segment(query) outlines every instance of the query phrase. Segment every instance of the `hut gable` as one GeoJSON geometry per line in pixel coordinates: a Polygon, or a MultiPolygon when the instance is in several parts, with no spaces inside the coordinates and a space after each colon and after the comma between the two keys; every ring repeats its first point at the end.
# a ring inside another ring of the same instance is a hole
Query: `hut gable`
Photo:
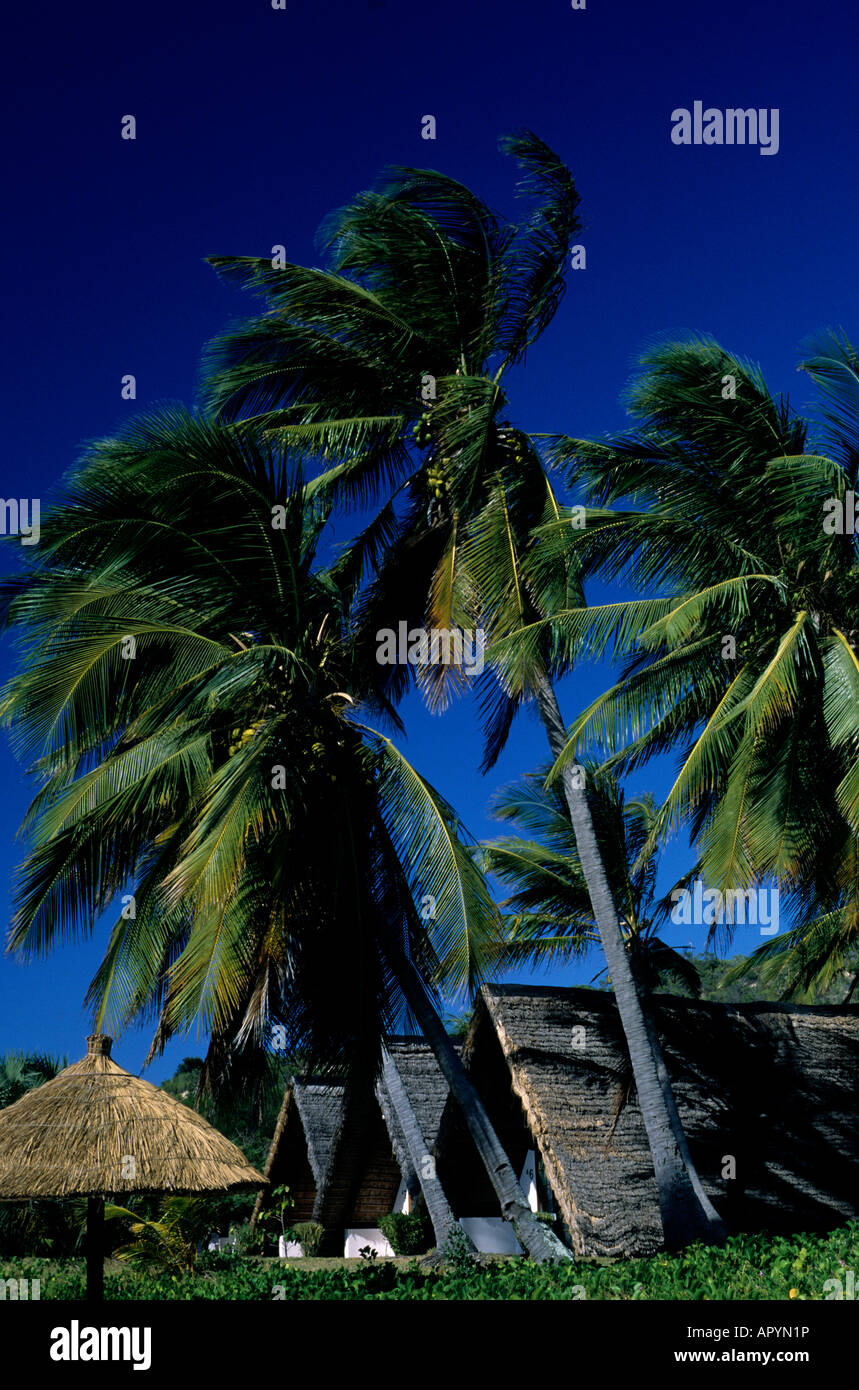
{"type": "MultiPolygon", "coordinates": [[[[859,1214],[854,1178],[858,1144],[859,1009],[762,1004],[729,1006],[658,996],[652,1004],[679,1110],[703,1185],[732,1229],[825,1229],[859,1214]],[[736,1178],[725,1177],[729,1156],[734,1159],[736,1178]]],[[[603,991],[514,986],[485,986],[466,1050],[467,1064],[513,1161],[528,1139],[535,1145],[567,1239],[577,1254],[607,1256],[651,1253],[662,1243],[656,1189],[642,1118],[633,1091],[618,1113],[617,1102],[630,1091],[630,1068],[614,998],[603,991]],[[518,1123],[510,1116],[513,1097],[518,1123]]]]}
{"type": "Polygon", "coordinates": [[[385,1050],[382,1072],[376,1087],[377,1098],[403,1174],[403,1184],[412,1205],[422,1197],[431,1222],[437,1247],[443,1249],[451,1238],[455,1217],[437,1165],[440,1123],[449,1094],[448,1085],[430,1048],[418,1039],[393,1039],[385,1050]]]}
{"type": "MultiPolygon", "coordinates": [[[[292,1224],[313,1220],[317,1190],[327,1171],[335,1136],[341,1123],[343,1104],[343,1086],[315,1083],[303,1084],[294,1080],[287,1087],[266,1163],[265,1174],[270,1184],[269,1192],[280,1185],[288,1185],[293,1205],[290,1214],[292,1224]]],[[[267,1200],[268,1192],[262,1191],[258,1196],[252,1217],[255,1223],[267,1200]]]]}
{"type": "Polygon", "coordinates": [[[394,1038],[388,1044],[388,1049],[426,1143],[428,1154],[435,1154],[442,1116],[449,1094],[449,1088],[430,1047],[422,1039],[394,1038]]]}
{"type": "Polygon", "coordinates": [[[329,1165],[336,1136],[342,1123],[344,1104],[344,1088],[340,1086],[294,1082],[294,1100],[306,1141],[308,1159],[316,1185],[322,1184],[329,1165]]]}

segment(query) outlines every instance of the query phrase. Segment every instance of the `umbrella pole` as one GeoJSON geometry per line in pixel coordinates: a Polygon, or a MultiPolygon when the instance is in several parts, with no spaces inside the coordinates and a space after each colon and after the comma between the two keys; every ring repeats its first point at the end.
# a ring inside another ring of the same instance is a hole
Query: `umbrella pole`
{"type": "Polygon", "coordinates": [[[86,1278],[87,1300],[103,1302],[104,1280],[103,1232],[104,1228],[104,1200],[100,1197],[88,1197],[87,1202],[86,1278]]]}

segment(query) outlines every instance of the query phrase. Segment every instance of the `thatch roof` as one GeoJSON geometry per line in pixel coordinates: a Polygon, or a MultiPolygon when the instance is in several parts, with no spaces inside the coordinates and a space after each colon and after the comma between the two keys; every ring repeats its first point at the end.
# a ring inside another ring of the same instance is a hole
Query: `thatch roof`
{"type": "MultiPolygon", "coordinates": [[[[285,1184],[289,1188],[292,1205],[288,1216],[292,1225],[313,1219],[323,1225],[328,1236],[327,1251],[341,1254],[342,1230],[348,1226],[376,1226],[381,1215],[390,1212],[403,1176],[375,1096],[370,1088],[351,1096],[348,1104],[345,1086],[327,1081],[301,1081],[293,1079],[286,1092],[264,1171],[272,1188],[285,1184]]],[[[266,1195],[261,1193],[254,1208],[254,1221],[266,1204],[266,1195]]]]}
{"type": "MultiPolygon", "coordinates": [[[[348,1226],[377,1226],[379,1217],[390,1212],[402,1181],[415,1199],[420,1192],[420,1175],[416,1172],[390,1096],[381,1080],[375,1091],[354,1092],[347,1106],[344,1085],[323,1081],[302,1082],[294,1079],[287,1090],[264,1171],[272,1187],[286,1183],[292,1196],[291,1224],[314,1218],[333,1234],[348,1226]]],[[[434,1151],[449,1089],[427,1044],[417,1038],[394,1038],[387,1045],[431,1155],[434,1151]]],[[[259,1196],[254,1216],[266,1205],[265,1193],[259,1196]]]]}
{"type": "MultiPolygon", "coordinates": [[[[827,1229],[859,1214],[859,1193],[855,1180],[859,1141],[859,1009],[776,1004],[722,1005],[658,996],[653,1006],[679,1111],[703,1185],[731,1230],[827,1229]],[[736,1160],[736,1178],[722,1177],[728,1155],[736,1160]]],[[[640,1109],[633,1093],[613,1127],[616,1102],[628,1071],[628,1058],[613,996],[603,991],[516,986],[485,986],[466,1049],[466,1063],[515,1166],[528,1146],[536,1147],[569,1244],[580,1255],[646,1254],[660,1248],[661,1235],[655,1182],[640,1109]]]]}
{"type": "Polygon", "coordinates": [[[293,1091],[295,1104],[301,1120],[309,1160],[317,1186],[323,1182],[330,1163],[335,1139],[342,1123],[344,1100],[344,1089],[342,1085],[301,1084],[295,1081],[293,1091]]]}
{"type": "MultiPolygon", "coordinates": [[[[437,1147],[442,1114],[449,1096],[449,1087],[428,1044],[420,1038],[391,1038],[387,1047],[425,1142],[427,1155],[435,1155],[437,1147]]],[[[411,1177],[411,1162],[406,1143],[393,1104],[383,1081],[379,1083],[377,1094],[396,1153],[404,1173],[411,1177]]]]}
{"type": "Polygon", "coordinates": [[[341,1126],[344,1101],[343,1085],[323,1081],[303,1083],[294,1077],[287,1086],[264,1169],[270,1188],[259,1193],[253,1215],[254,1221],[266,1205],[267,1191],[284,1184],[289,1187],[293,1205],[290,1214],[292,1224],[313,1219],[318,1189],[323,1185],[330,1162],[334,1140],[341,1126]]]}
{"type": "Polygon", "coordinates": [[[89,1038],[87,1056],[0,1112],[0,1201],[155,1192],[181,1194],[254,1189],[266,1181],[247,1161],[241,1151],[196,1112],[153,1085],[125,1071],[110,1059],[110,1039],[99,1035],[89,1038]]]}

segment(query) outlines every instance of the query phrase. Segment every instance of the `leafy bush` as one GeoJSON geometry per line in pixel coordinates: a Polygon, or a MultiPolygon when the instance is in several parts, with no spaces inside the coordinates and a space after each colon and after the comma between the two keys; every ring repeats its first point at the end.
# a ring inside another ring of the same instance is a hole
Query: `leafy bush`
{"type": "Polygon", "coordinates": [[[237,1254],[247,1256],[259,1251],[264,1241],[264,1235],[262,1231],[254,1229],[248,1221],[230,1230],[235,1239],[235,1250],[237,1254]]]}
{"type": "Polygon", "coordinates": [[[305,1256],[314,1256],[318,1254],[324,1235],[324,1227],[316,1221],[297,1223],[294,1229],[296,1238],[300,1243],[305,1256]]]}
{"type": "Polygon", "coordinates": [[[474,1248],[463,1228],[457,1225],[450,1233],[445,1243],[442,1253],[447,1262],[455,1269],[460,1270],[467,1268],[473,1264],[475,1253],[474,1248]]]}
{"type": "Polygon", "coordinates": [[[422,1254],[429,1248],[432,1242],[431,1229],[425,1215],[419,1212],[406,1213],[398,1212],[383,1216],[379,1223],[381,1229],[396,1255],[404,1256],[422,1254]]]}
{"type": "Polygon", "coordinates": [[[233,1270],[236,1266],[237,1259],[241,1258],[235,1248],[227,1248],[222,1250],[204,1251],[198,1255],[195,1268],[198,1274],[218,1273],[233,1270]]]}
{"type": "Polygon", "coordinates": [[[86,1222],[86,1199],[76,1199],[62,1202],[42,1201],[0,1203],[0,1258],[34,1256],[49,1253],[56,1257],[72,1256],[80,1251],[86,1222]]]}

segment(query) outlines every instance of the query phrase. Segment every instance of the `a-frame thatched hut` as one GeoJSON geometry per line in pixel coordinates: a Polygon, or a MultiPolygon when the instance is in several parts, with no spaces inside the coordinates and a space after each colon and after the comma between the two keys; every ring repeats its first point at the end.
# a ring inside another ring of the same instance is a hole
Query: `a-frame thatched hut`
{"type": "MultiPolygon", "coordinates": [[[[293,1080],[286,1090],[266,1163],[265,1174],[273,1188],[284,1183],[288,1184],[294,1205],[290,1215],[291,1224],[295,1224],[313,1219],[317,1189],[322,1185],[330,1158],[334,1139],[341,1122],[343,1103],[343,1087],[322,1082],[305,1084],[293,1080]]],[[[255,1203],[254,1220],[263,1207],[267,1193],[261,1190],[255,1203]]]]}
{"type": "MultiPolygon", "coordinates": [[[[290,1225],[313,1219],[325,1227],[325,1252],[343,1253],[345,1232],[354,1229],[376,1229],[381,1217],[397,1209],[411,1209],[423,1198],[438,1241],[442,1244],[453,1220],[436,1172],[435,1151],[440,1121],[448,1094],[447,1085],[428,1046],[418,1039],[393,1039],[388,1042],[384,1071],[374,1090],[351,1093],[348,1103],[344,1086],[327,1081],[303,1082],[294,1078],[286,1092],[265,1169],[271,1189],[286,1183],[294,1203],[289,1215],[290,1225]]],[[[257,1217],[266,1198],[261,1193],[253,1216],[257,1217]]]]}
{"type": "MultiPolygon", "coordinates": [[[[366,1095],[353,1095],[348,1106],[344,1085],[323,1081],[302,1082],[294,1078],[287,1089],[265,1169],[272,1187],[287,1184],[293,1204],[288,1216],[291,1226],[314,1219],[326,1229],[323,1253],[343,1254],[343,1230],[378,1226],[378,1217],[392,1210],[403,1177],[372,1090],[366,1095]]],[[[265,1199],[262,1193],[253,1215],[257,1217],[265,1199]]]]}
{"type": "MultiPolygon", "coordinates": [[[[859,1143],[859,1007],[809,1007],[771,1003],[730,1006],[659,996],[653,1004],[679,1111],[703,1185],[732,1230],[827,1229],[859,1215],[856,1177],[859,1143]]],[[[530,1149],[535,1151],[540,1206],[556,1211],[557,1233],[581,1256],[647,1254],[661,1247],[661,1233],[655,1184],[642,1118],[631,1085],[627,1055],[614,998],[600,990],[491,985],[482,989],[464,1058],[517,1172],[530,1149]]],[[[443,1119],[439,1170],[454,1206],[460,1209],[462,1188],[491,1210],[490,1199],[451,1106],[443,1119]]]]}

